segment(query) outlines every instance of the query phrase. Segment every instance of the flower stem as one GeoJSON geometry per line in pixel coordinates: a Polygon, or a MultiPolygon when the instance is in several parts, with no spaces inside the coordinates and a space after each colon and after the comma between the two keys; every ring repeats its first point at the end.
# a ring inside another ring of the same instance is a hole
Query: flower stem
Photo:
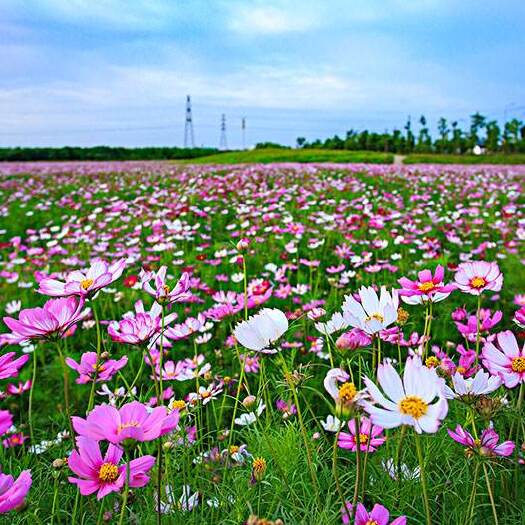
{"type": "Polygon", "coordinates": [[[480,339],[481,333],[481,314],[480,316],[481,308],[481,294],[478,295],[476,319],[477,319],[476,347],[476,357],[475,361],[477,367],[478,364],[479,354],[480,339]]]}
{"type": "MultiPolygon", "coordinates": [[[[130,469],[130,465],[129,458],[126,452],[126,476],[124,492],[122,500],[122,504],[121,509],[118,525],[122,525],[124,522],[124,518],[126,511],[129,489],[130,469]]],[[[160,493],[159,495],[159,502],[160,500],[160,493]]]]}
{"type": "Polygon", "coordinates": [[[424,459],[422,449],[420,436],[415,432],[415,441],[420,470],[420,477],[422,489],[424,500],[426,519],[426,524],[430,525],[432,524],[430,507],[428,495],[428,490],[426,478],[424,459]]]}
{"type": "Polygon", "coordinates": [[[32,414],[33,400],[33,395],[35,387],[36,375],[37,366],[36,351],[36,347],[33,352],[32,359],[32,379],[31,388],[29,394],[28,417],[29,426],[30,432],[31,445],[35,447],[34,435],[32,414]]]}
{"type": "Polygon", "coordinates": [[[494,520],[494,524],[497,525],[499,524],[497,512],[494,498],[490,481],[486,465],[484,464],[483,463],[483,468],[486,481],[487,489],[491,506],[494,520]]]}
{"type": "Polygon", "coordinates": [[[342,502],[342,506],[343,511],[346,515],[349,521],[351,521],[350,513],[346,505],[345,498],[340,484],[338,472],[337,467],[337,458],[338,440],[341,429],[341,425],[337,431],[335,438],[333,447],[332,466],[332,474],[334,478],[336,486],[337,491],[342,502]]]}
{"type": "Polygon", "coordinates": [[[361,467],[360,432],[360,422],[359,417],[356,416],[354,419],[355,425],[356,449],[356,475],[354,487],[354,493],[352,503],[352,512],[355,513],[355,509],[357,504],[359,492],[360,481],[361,467]]]}
{"type": "Polygon", "coordinates": [[[478,481],[480,464],[478,461],[475,468],[473,484],[471,494],[469,498],[469,502],[466,523],[473,523],[474,510],[474,506],[477,489],[477,485],[478,481]]]}

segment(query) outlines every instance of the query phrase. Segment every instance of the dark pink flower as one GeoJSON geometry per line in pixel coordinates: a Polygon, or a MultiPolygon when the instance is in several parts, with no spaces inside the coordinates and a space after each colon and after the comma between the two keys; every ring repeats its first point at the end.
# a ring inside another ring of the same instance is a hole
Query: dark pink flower
{"type": "Polygon", "coordinates": [[[447,298],[456,287],[454,284],[444,284],[444,266],[438,265],[433,276],[431,271],[427,269],[423,270],[418,273],[418,279],[413,281],[405,277],[400,278],[398,281],[402,288],[399,292],[399,295],[406,304],[420,304],[423,302],[438,302],[447,298]]]}
{"type": "Polygon", "coordinates": [[[83,352],[79,365],[76,361],[69,357],[65,359],[67,365],[71,368],[79,373],[79,377],[75,380],[77,384],[84,384],[93,381],[96,375],[96,382],[102,382],[111,380],[114,375],[127,364],[128,358],[125,356],[118,360],[103,360],[97,363],[98,359],[96,352],[83,352]]]}
{"type": "Polygon", "coordinates": [[[511,441],[506,441],[498,445],[499,440],[499,436],[493,428],[489,427],[482,432],[480,439],[474,439],[473,436],[460,425],[457,425],[455,431],[448,429],[447,431],[451,438],[457,442],[465,446],[473,452],[477,452],[481,455],[486,456],[510,456],[513,452],[515,447],[515,443],[511,441]]]}
{"type": "MultiPolygon", "coordinates": [[[[365,507],[360,503],[358,503],[355,510],[354,525],[389,525],[390,513],[384,506],[376,503],[370,513],[367,512],[365,507]]],[[[353,507],[351,503],[347,502],[346,501],[345,506],[342,510],[342,523],[346,525],[350,523],[350,518],[353,507]]],[[[406,525],[406,516],[401,516],[390,522],[390,525],[406,525]]]]}
{"type": "Polygon", "coordinates": [[[0,473],[0,513],[6,513],[21,506],[32,484],[31,471],[29,470],[24,470],[16,480],[10,475],[0,473]]]}
{"type": "Polygon", "coordinates": [[[14,360],[15,352],[9,352],[0,357],[0,379],[5,379],[10,378],[17,377],[20,371],[20,370],[29,359],[29,355],[24,355],[14,360]]]}
{"type": "Polygon", "coordinates": [[[372,425],[371,420],[364,416],[360,419],[359,436],[357,436],[357,431],[355,419],[349,420],[348,425],[349,433],[345,432],[340,432],[338,442],[338,446],[344,449],[348,449],[354,452],[357,450],[357,445],[359,442],[360,450],[364,452],[374,452],[387,440],[382,434],[384,429],[380,426],[376,425],[372,425]]]}

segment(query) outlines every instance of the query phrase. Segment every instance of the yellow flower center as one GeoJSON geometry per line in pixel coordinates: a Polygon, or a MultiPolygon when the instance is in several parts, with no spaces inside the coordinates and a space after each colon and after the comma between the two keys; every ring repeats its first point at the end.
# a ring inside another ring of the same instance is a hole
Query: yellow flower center
{"type": "Polygon", "coordinates": [[[439,366],[440,362],[438,358],[434,356],[431,356],[426,359],[425,364],[427,368],[434,368],[439,366]]]}
{"type": "Polygon", "coordinates": [[[420,397],[411,395],[406,397],[400,401],[399,406],[400,412],[404,415],[409,415],[416,419],[420,418],[427,413],[428,407],[427,403],[423,401],[420,397]]]}
{"type": "Polygon", "coordinates": [[[487,284],[486,280],[482,277],[474,277],[470,282],[470,286],[477,289],[482,288],[487,284]]]}
{"type": "Polygon", "coordinates": [[[359,443],[362,444],[367,444],[368,442],[369,437],[367,434],[361,433],[359,435],[359,443]]]}
{"type": "Polygon", "coordinates": [[[117,432],[120,433],[125,429],[135,427],[139,427],[140,425],[141,424],[137,421],[128,421],[130,422],[123,423],[118,426],[117,432]]]}
{"type": "Polygon", "coordinates": [[[229,447],[229,452],[231,455],[236,454],[239,450],[239,446],[233,445],[229,447]]]}
{"type": "Polygon", "coordinates": [[[377,521],[375,520],[370,519],[364,524],[367,525],[379,525],[377,521]]]}
{"type": "Polygon", "coordinates": [[[162,288],[165,294],[168,295],[170,291],[170,287],[166,285],[162,286],[162,288]]]}
{"type": "Polygon", "coordinates": [[[103,372],[105,368],[104,367],[102,364],[93,364],[92,366],[93,370],[99,372],[103,372]]]}
{"type": "Polygon", "coordinates": [[[517,357],[512,359],[512,363],[511,365],[512,371],[516,372],[521,373],[525,372],[525,357],[517,357]]]}
{"type": "Polygon", "coordinates": [[[426,293],[433,290],[435,288],[435,284],[431,281],[429,281],[422,283],[418,284],[418,289],[422,292],[426,293]]]}
{"type": "Polygon", "coordinates": [[[80,282],[80,285],[83,290],[87,290],[90,288],[94,281],[93,279],[85,279],[80,282]]]}
{"type": "Polygon", "coordinates": [[[357,394],[357,390],[355,386],[352,382],[345,382],[339,389],[339,397],[342,402],[347,403],[351,402],[357,394]]]}
{"type": "Polygon", "coordinates": [[[384,317],[381,313],[377,312],[370,315],[370,316],[366,318],[366,321],[376,320],[377,321],[382,322],[380,323],[384,322],[384,317]]]}
{"type": "Polygon", "coordinates": [[[466,371],[465,367],[461,366],[458,366],[456,370],[456,372],[460,373],[462,376],[466,371]]]}
{"type": "Polygon", "coordinates": [[[108,462],[103,464],[100,468],[99,473],[99,480],[106,482],[112,482],[116,481],[119,476],[118,467],[112,463],[108,462]]]}
{"type": "Polygon", "coordinates": [[[259,457],[254,459],[253,464],[253,469],[255,474],[263,474],[266,469],[266,461],[263,457],[259,457]]]}
{"type": "Polygon", "coordinates": [[[186,408],[186,404],[184,400],[175,400],[171,403],[173,411],[174,410],[178,410],[180,411],[186,408]]]}
{"type": "Polygon", "coordinates": [[[203,391],[201,394],[201,398],[204,399],[211,397],[211,393],[208,391],[203,391]]]}

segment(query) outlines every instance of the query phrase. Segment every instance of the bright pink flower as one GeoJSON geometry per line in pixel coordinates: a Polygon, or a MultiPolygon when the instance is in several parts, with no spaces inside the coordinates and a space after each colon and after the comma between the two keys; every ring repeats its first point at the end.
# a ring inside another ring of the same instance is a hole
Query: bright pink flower
{"type": "Polygon", "coordinates": [[[21,433],[16,433],[9,436],[5,439],[2,442],[4,448],[9,448],[23,445],[26,440],[27,440],[27,436],[25,436],[21,433]]]}
{"type": "Polygon", "coordinates": [[[398,281],[402,288],[399,293],[403,301],[408,304],[420,304],[423,302],[438,302],[447,298],[456,287],[454,284],[444,284],[444,266],[438,265],[433,276],[431,271],[427,269],[423,270],[418,273],[418,279],[413,281],[405,277],[400,278],[398,281]]]}
{"type": "Polygon", "coordinates": [[[496,262],[477,261],[462,263],[459,265],[455,275],[455,281],[459,289],[464,292],[474,295],[480,295],[484,290],[488,290],[496,292],[501,290],[503,282],[503,276],[496,262]]]}
{"type": "Polygon", "coordinates": [[[128,358],[125,356],[118,360],[112,360],[100,361],[97,366],[98,357],[96,352],[84,352],[81,357],[80,364],[71,358],[66,358],[66,364],[71,368],[79,373],[79,377],[75,380],[77,384],[84,384],[93,381],[96,374],[96,382],[103,382],[111,380],[114,375],[127,364],[128,358]]]}
{"type": "Polygon", "coordinates": [[[119,409],[107,404],[100,405],[94,408],[86,418],[72,417],[73,427],[78,434],[97,440],[106,440],[115,444],[121,443],[127,440],[143,441],[151,441],[174,430],[177,426],[179,418],[178,410],[168,414],[164,406],[155,407],[151,412],[145,405],[137,401],[133,401],[124,405],[119,409]]]}
{"type": "MultiPolygon", "coordinates": [[[[120,492],[125,485],[127,468],[127,464],[119,465],[123,454],[123,448],[110,444],[103,458],[97,441],[80,435],[77,439],[78,452],[73,450],[68,459],[69,468],[80,478],[68,477],[69,481],[78,486],[82,495],[89,495],[96,492],[99,500],[111,492],[120,492]]],[[[150,479],[148,474],[155,462],[154,456],[145,455],[129,462],[129,487],[136,488],[145,486],[150,479]]]]}
{"type": "MultiPolygon", "coordinates": [[[[360,503],[358,503],[355,510],[354,525],[388,525],[390,516],[389,511],[383,506],[379,504],[375,504],[371,512],[367,512],[365,507],[360,503]]],[[[347,502],[346,501],[345,506],[342,510],[342,523],[346,525],[350,523],[350,518],[353,507],[351,503],[347,502]]],[[[400,516],[391,522],[390,525],[406,525],[406,516],[400,516]]]]}
{"type": "Polygon", "coordinates": [[[525,327],[525,306],[523,306],[518,310],[516,311],[514,315],[513,320],[520,328],[524,329],[525,327]]]}
{"type": "Polygon", "coordinates": [[[68,274],[64,282],[55,279],[45,278],[40,281],[38,292],[45,295],[60,297],[65,297],[75,295],[87,298],[92,296],[101,289],[120,278],[126,265],[126,260],[123,258],[111,264],[103,261],[95,261],[87,271],[74,271],[68,274]]]}
{"type": "Polygon", "coordinates": [[[511,441],[506,441],[498,445],[499,439],[499,435],[490,427],[484,430],[483,431],[479,440],[473,438],[473,436],[460,425],[457,425],[455,431],[448,429],[448,433],[453,440],[465,446],[472,451],[484,456],[509,456],[514,452],[515,444],[511,441]]]}
{"type": "Polygon", "coordinates": [[[26,391],[30,390],[32,385],[32,381],[27,379],[24,383],[20,381],[17,385],[13,384],[9,384],[6,389],[7,393],[10,395],[19,395],[26,391]]]}
{"type": "Polygon", "coordinates": [[[354,328],[349,331],[342,333],[336,341],[336,347],[340,350],[354,350],[360,348],[369,346],[372,344],[372,340],[371,336],[362,330],[358,328],[354,328]]]}
{"type": "Polygon", "coordinates": [[[188,300],[192,295],[190,288],[190,276],[187,272],[183,273],[173,289],[166,284],[166,278],[167,266],[162,266],[157,273],[151,272],[145,272],[143,269],[140,276],[144,291],[153,296],[159,304],[169,304],[177,302],[182,302],[188,300]],[[154,286],[149,283],[153,278],[154,286]]]}
{"type": "Polygon", "coordinates": [[[31,471],[29,470],[23,470],[16,480],[10,475],[0,473],[0,513],[6,513],[21,506],[32,484],[31,471]]]}
{"type": "Polygon", "coordinates": [[[348,428],[350,433],[344,432],[340,432],[338,442],[338,447],[345,449],[349,449],[354,452],[357,450],[357,444],[359,441],[360,450],[364,452],[373,452],[386,441],[385,437],[381,435],[383,432],[383,427],[376,425],[372,425],[371,420],[364,416],[360,419],[359,436],[356,435],[356,421],[353,419],[348,422],[348,428]]]}
{"type": "Polygon", "coordinates": [[[84,314],[82,311],[84,306],[84,302],[83,298],[70,297],[66,298],[51,299],[46,302],[42,308],[37,308],[25,309],[20,312],[18,320],[10,317],[4,317],[5,324],[11,329],[12,333],[5,335],[10,343],[18,343],[34,339],[53,339],[63,337],[71,326],[84,318],[84,314]]]}
{"type": "MultiPolygon", "coordinates": [[[[162,308],[159,304],[155,302],[149,312],[145,311],[142,301],[135,302],[135,314],[126,315],[121,321],[112,321],[108,327],[108,332],[113,341],[123,343],[138,345],[143,344],[148,342],[162,331],[162,308]]],[[[164,322],[165,327],[177,317],[176,313],[165,315],[164,322]]]]}
{"type": "MultiPolygon", "coordinates": [[[[480,333],[487,333],[502,320],[503,314],[501,311],[497,311],[492,315],[490,309],[480,309],[480,333]]],[[[457,328],[460,333],[471,342],[475,342],[477,337],[478,327],[478,320],[477,315],[469,315],[466,324],[456,321],[455,322],[457,328]]]]}
{"type": "Polygon", "coordinates": [[[0,435],[4,434],[12,427],[13,423],[13,418],[11,413],[7,410],[0,410],[0,435]]]}
{"type": "Polygon", "coordinates": [[[30,355],[24,355],[16,359],[13,359],[16,354],[13,352],[9,352],[4,355],[0,357],[0,379],[4,379],[17,377],[21,369],[28,360],[30,355]]]}
{"type": "Polygon", "coordinates": [[[497,334],[497,341],[499,348],[490,342],[486,343],[483,348],[482,354],[483,364],[491,374],[500,376],[507,388],[512,388],[521,383],[525,382],[525,344],[520,351],[515,335],[510,331],[505,331],[497,334]]]}

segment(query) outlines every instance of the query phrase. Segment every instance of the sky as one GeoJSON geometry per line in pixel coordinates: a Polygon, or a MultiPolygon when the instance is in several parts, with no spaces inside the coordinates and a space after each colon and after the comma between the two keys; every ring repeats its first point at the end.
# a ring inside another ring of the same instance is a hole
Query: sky
{"type": "Polygon", "coordinates": [[[0,146],[118,145],[123,146],[183,146],[186,95],[191,95],[196,145],[219,146],[221,114],[225,113],[228,147],[242,147],[241,118],[246,118],[245,145],[268,141],[292,145],[300,135],[310,140],[345,134],[348,129],[392,130],[403,126],[409,114],[415,123],[423,112],[434,131],[440,115],[467,127],[470,114],[478,111],[502,122],[505,116],[525,119],[525,4],[524,0],[153,0],[0,0],[0,146]]]}

